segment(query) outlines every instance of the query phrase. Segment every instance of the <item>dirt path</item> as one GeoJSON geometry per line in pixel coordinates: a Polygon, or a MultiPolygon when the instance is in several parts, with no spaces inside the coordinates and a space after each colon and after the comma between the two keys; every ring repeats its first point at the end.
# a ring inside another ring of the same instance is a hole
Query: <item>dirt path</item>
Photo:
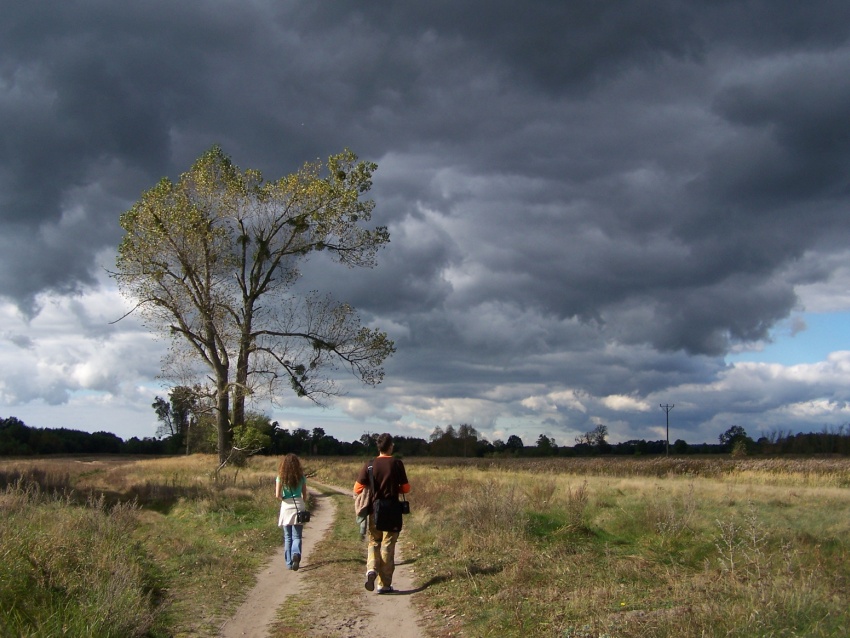
{"type": "MultiPolygon", "coordinates": [[[[310,578],[311,556],[315,556],[315,547],[332,525],[336,512],[335,499],[316,499],[318,504],[303,532],[301,569],[297,572],[286,570],[282,545],[267,565],[258,572],[256,584],[233,617],[224,623],[220,632],[221,638],[267,638],[269,629],[276,616],[277,609],[287,596],[295,594],[301,590],[304,580],[310,578]]],[[[417,610],[409,600],[415,591],[409,567],[403,563],[399,544],[397,548],[397,564],[393,581],[395,594],[381,595],[361,589],[367,613],[357,619],[356,626],[338,626],[329,618],[317,618],[313,620],[313,635],[346,638],[358,638],[365,635],[371,638],[426,638],[425,634],[419,625],[420,620],[417,610]]],[[[348,495],[352,492],[333,486],[322,486],[348,495]]],[[[351,578],[362,579],[363,574],[353,572],[351,578]]]]}

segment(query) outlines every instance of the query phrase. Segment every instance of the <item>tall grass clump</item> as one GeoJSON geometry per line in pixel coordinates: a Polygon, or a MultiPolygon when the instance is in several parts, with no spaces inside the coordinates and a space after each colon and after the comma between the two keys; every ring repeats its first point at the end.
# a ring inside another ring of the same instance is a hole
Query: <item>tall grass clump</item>
{"type": "Polygon", "coordinates": [[[70,507],[65,499],[42,492],[34,486],[19,484],[7,486],[0,502],[6,532],[0,535],[0,583],[0,624],[10,636],[30,636],[131,637],[152,635],[156,625],[156,599],[158,595],[156,580],[139,546],[127,540],[135,524],[137,508],[129,503],[106,509],[103,500],[91,501],[82,507],[70,507]]]}
{"type": "Polygon", "coordinates": [[[42,491],[68,493],[73,490],[73,486],[70,473],[66,471],[52,471],[37,467],[28,467],[23,469],[0,469],[0,489],[5,490],[11,486],[22,487],[33,486],[42,491]]]}

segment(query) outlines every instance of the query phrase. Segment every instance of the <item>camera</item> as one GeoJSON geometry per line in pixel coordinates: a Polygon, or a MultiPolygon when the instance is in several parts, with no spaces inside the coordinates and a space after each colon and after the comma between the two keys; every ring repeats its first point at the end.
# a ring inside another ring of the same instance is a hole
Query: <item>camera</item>
{"type": "Polygon", "coordinates": [[[404,514],[409,514],[410,512],[410,503],[407,501],[402,501],[400,504],[401,513],[404,514]]]}
{"type": "Polygon", "coordinates": [[[311,513],[308,511],[304,510],[297,512],[297,524],[302,524],[306,523],[310,521],[311,513]]]}

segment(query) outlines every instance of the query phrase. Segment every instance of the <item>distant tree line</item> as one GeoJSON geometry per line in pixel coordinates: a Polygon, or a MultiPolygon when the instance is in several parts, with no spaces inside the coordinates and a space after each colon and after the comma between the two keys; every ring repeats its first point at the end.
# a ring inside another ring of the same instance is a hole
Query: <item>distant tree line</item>
{"type": "MultiPolygon", "coordinates": [[[[15,417],[0,419],[0,456],[95,454],[165,455],[217,452],[215,422],[205,422],[203,415],[173,413],[173,405],[165,406],[158,397],[153,405],[162,423],[155,437],[122,439],[114,434],[106,432],[89,433],[65,428],[31,428],[15,417]]],[[[574,446],[558,446],[554,439],[544,434],[539,435],[535,445],[526,445],[517,434],[491,442],[480,436],[474,427],[464,424],[457,426],[436,427],[428,439],[395,435],[395,454],[406,457],[426,456],[439,457],[566,457],[603,455],[620,456],[660,455],[667,453],[667,440],[634,440],[612,444],[607,441],[607,426],[601,425],[578,437],[574,446]]],[[[850,456],[850,427],[844,425],[809,433],[775,432],[755,440],[748,436],[743,427],[735,425],[719,436],[716,444],[689,444],[680,438],[669,446],[670,454],[795,455],[828,454],[850,456]]],[[[304,456],[366,456],[376,454],[377,433],[365,433],[356,441],[342,442],[327,434],[323,428],[289,430],[259,413],[248,413],[246,417],[246,432],[236,432],[236,440],[248,441],[247,449],[253,454],[280,455],[291,452],[304,456]]]]}
{"type": "Polygon", "coordinates": [[[114,434],[106,432],[91,433],[65,428],[31,428],[15,417],[11,417],[0,420],[0,456],[21,456],[59,454],[166,454],[166,442],[152,438],[140,439],[134,437],[126,442],[114,434]]]}

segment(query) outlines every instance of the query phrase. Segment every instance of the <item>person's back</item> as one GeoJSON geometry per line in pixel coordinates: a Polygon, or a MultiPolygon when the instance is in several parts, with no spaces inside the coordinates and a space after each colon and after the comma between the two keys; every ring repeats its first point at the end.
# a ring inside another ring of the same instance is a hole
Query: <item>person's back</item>
{"type": "Polygon", "coordinates": [[[279,462],[278,471],[275,483],[275,498],[282,502],[278,522],[278,526],[283,529],[284,552],[287,569],[298,571],[300,565],[302,537],[302,525],[299,519],[299,512],[303,513],[307,511],[306,506],[307,492],[305,476],[298,457],[294,454],[288,454],[279,462]]]}
{"type": "Polygon", "coordinates": [[[402,461],[393,457],[380,455],[373,460],[373,473],[375,488],[375,498],[389,499],[395,497],[402,493],[401,486],[407,483],[406,472],[402,461]]]}

